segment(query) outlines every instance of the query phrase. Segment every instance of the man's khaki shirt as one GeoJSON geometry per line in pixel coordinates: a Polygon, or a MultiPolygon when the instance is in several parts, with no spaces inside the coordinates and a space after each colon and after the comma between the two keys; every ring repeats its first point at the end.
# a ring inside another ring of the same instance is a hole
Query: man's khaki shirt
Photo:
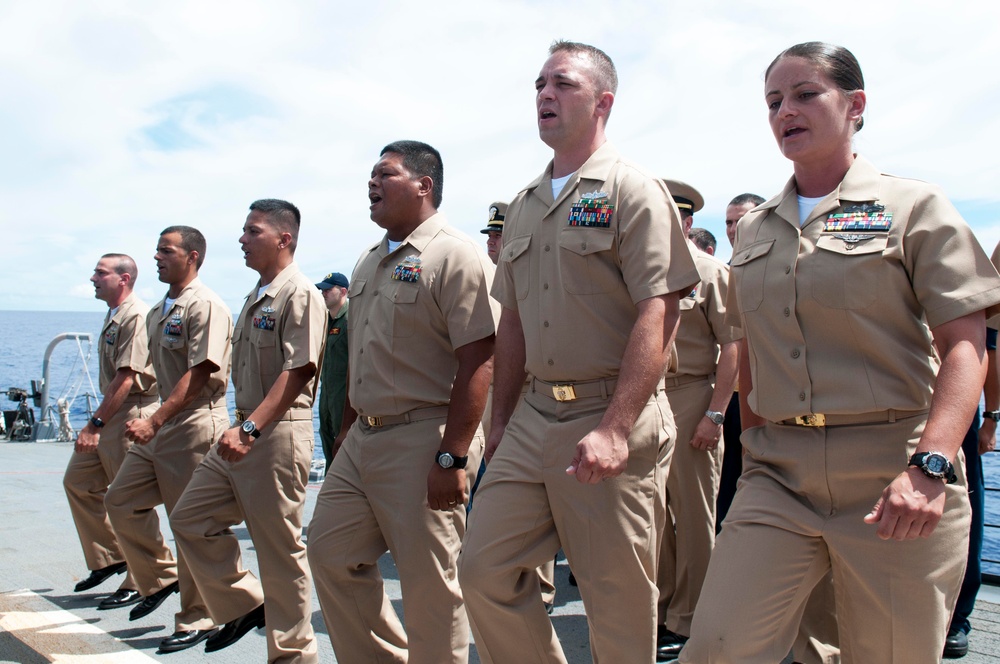
{"type": "Polygon", "coordinates": [[[184,288],[167,312],[163,310],[165,300],[161,300],[147,315],[147,331],[150,342],[150,354],[157,378],[161,401],[166,401],[184,374],[193,367],[207,361],[217,366],[200,392],[199,398],[224,399],[229,375],[233,324],[231,312],[219,297],[197,278],[184,288]]]}
{"type": "Polygon", "coordinates": [[[638,313],[638,301],[679,291],[686,294],[700,279],[674,203],[663,182],[620,158],[611,143],[604,143],[569,180],[554,201],[551,194],[552,164],[510,202],[505,222],[503,246],[492,293],[503,306],[519,313],[525,340],[526,372],[546,382],[579,381],[616,376],[638,313]]]}
{"type": "Polygon", "coordinates": [[[483,251],[472,239],[449,225],[440,212],[422,223],[390,254],[386,238],[363,253],[350,280],[349,349],[350,403],[360,415],[396,416],[417,408],[448,404],[458,365],[456,349],[495,334],[499,310],[488,294],[494,268],[483,251]]]}
{"type": "Polygon", "coordinates": [[[130,396],[156,396],[156,383],[149,354],[145,317],[150,308],[134,294],[130,293],[112,317],[109,310],[104,323],[99,344],[99,386],[102,394],[106,393],[108,387],[119,369],[130,369],[135,372],[135,380],[129,392],[130,396]]]}
{"type": "Polygon", "coordinates": [[[273,386],[281,372],[312,364],[317,370],[293,402],[290,408],[311,408],[315,395],[323,353],[328,312],[320,293],[293,262],[278,274],[259,299],[257,293],[262,285],[259,280],[247,297],[246,302],[237,321],[233,336],[232,369],[236,408],[249,412],[258,406],[273,386]]]}

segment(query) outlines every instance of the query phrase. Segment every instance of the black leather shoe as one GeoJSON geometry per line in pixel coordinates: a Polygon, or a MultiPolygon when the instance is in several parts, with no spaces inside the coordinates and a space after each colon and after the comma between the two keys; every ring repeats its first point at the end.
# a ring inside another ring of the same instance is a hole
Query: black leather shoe
{"type": "Polygon", "coordinates": [[[675,633],[665,627],[665,625],[658,625],[657,632],[657,641],[656,662],[670,662],[675,661],[685,643],[688,641],[689,637],[675,633]]]}
{"type": "Polygon", "coordinates": [[[98,606],[98,610],[106,610],[119,608],[131,605],[141,601],[142,597],[140,593],[135,590],[120,589],[100,602],[98,606]]]}
{"type": "Polygon", "coordinates": [[[91,571],[89,576],[75,585],[74,592],[80,592],[91,589],[99,585],[113,575],[125,572],[126,568],[126,563],[122,562],[113,564],[101,569],[91,571]]]}
{"type": "Polygon", "coordinates": [[[141,602],[131,610],[129,617],[129,621],[134,621],[142,618],[153,612],[169,595],[179,591],[179,586],[176,581],[149,596],[142,598],[141,602]]]}
{"type": "Polygon", "coordinates": [[[961,658],[967,655],[968,651],[968,638],[966,633],[960,629],[949,629],[946,639],[942,658],[953,659],[961,658]]]}
{"type": "Polygon", "coordinates": [[[572,586],[577,587],[578,585],[577,580],[575,576],[571,570],[568,577],[568,583],[572,586]]]}
{"type": "Polygon", "coordinates": [[[179,631],[164,639],[160,642],[158,652],[167,653],[180,651],[191,647],[213,636],[219,631],[217,627],[206,630],[201,630],[179,631]]]}
{"type": "Polygon", "coordinates": [[[216,635],[207,639],[205,652],[211,653],[227,647],[236,642],[252,629],[264,627],[265,623],[264,605],[262,604],[245,615],[225,624],[216,635]]]}

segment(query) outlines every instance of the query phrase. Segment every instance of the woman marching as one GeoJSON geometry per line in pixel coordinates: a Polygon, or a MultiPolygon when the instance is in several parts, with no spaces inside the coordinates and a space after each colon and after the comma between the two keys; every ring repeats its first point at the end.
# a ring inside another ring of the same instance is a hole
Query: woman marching
{"type": "Polygon", "coordinates": [[[852,150],[852,135],[862,128],[866,97],[860,65],[848,49],[810,41],[778,54],[765,73],[765,96],[771,128],[782,154],[793,162],[794,175],[779,195],[747,214],[738,225],[728,306],[731,321],[745,330],[739,393],[748,397],[743,416],[744,474],[713,555],[682,662],[779,662],[789,653],[809,592],[832,569],[843,662],[938,663],[967,557],[970,513],[959,448],[977,405],[985,374],[985,315],[1000,313],[1000,278],[968,227],[936,186],[883,174],[852,150]]]}

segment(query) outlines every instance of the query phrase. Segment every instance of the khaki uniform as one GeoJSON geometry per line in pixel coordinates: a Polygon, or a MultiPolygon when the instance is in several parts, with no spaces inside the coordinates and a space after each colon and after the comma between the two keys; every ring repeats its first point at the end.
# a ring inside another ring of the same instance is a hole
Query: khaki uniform
{"type": "Polygon", "coordinates": [[[230,425],[225,395],[230,367],[232,317],[228,308],[216,294],[195,278],[180,294],[166,313],[162,299],[148,314],[146,321],[151,356],[161,400],[165,402],[183,376],[193,367],[208,361],[217,367],[196,399],[177,415],[165,423],[149,443],[132,447],[106,498],[108,512],[141,593],[148,596],[179,580],[181,610],[175,617],[175,631],[204,630],[214,625],[179,551],[177,563],[163,540],[154,508],[162,503],[170,515],[195,470],[213,444],[230,425]]]}
{"type": "Polygon", "coordinates": [[[780,195],[741,221],[734,255],[728,315],[742,326],[747,337],[753,388],[748,396],[751,408],[769,422],[743,432],[746,454],[740,486],[716,545],[682,662],[776,662],[792,644],[805,601],[824,574],[832,568],[842,655],[845,662],[938,662],[965,564],[970,512],[959,455],[957,484],[946,486],[945,514],[930,537],[903,542],[881,540],[863,520],[885,488],[905,468],[924,428],[938,366],[929,330],[964,315],[986,309],[988,317],[1000,311],[1000,279],[964,221],[936,187],[879,173],[869,162],[859,156],[838,188],[817,205],[800,231],[794,178],[780,195]],[[825,414],[826,427],[789,425],[789,417],[825,414]],[[731,611],[732,606],[754,606],[754,611],[731,611]]]}
{"type": "MultiPolygon", "coordinates": [[[[149,357],[144,319],[149,307],[133,294],[129,294],[112,317],[110,310],[106,317],[99,342],[99,387],[104,394],[119,369],[130,369],[135,372],[135,380],[122,407],[109,418],[101,430],[96,454],[73,453],[64,476],[64,486],[89,570],[97,570],[125,560],[104,505],[106,491],[118,472],[131,445],[124,432],[125,423],[133,419],[152,416],[158,407],[155,379],[149,357]]],[[[130,569],[120,589],[138,589],[130,569]]]]}
{"type": "Polygon", "coordinates": [[[722,439],[714,450],[700,450],[690,445],[696,429],[709,407],[714,388],[715,372],[720,346],[742,338],[740,331],[725,322],[725,305],[728,291],[729,269],[726,264],[703,252],[692,249],[701,280],[692,292],[680,300],[680,321],[676,338],[678,369],[666,375],[666,392],[677,428],[677,437],[667,483],[667,503],[674,527],[665,527],[661,543],[657,579],[659,591],[658,621],[676,634],[687,635],[715,541],[715,512],[724,448],[722,439]]]}
{"type": "MultiPolygon", "coordinates": [[[[465,531],[466,507],[460,503],[448,512],[429,509],[427,480],[441,443],[458,362],[455,349],[494,335],[498,308],[487,292],[494,268],[473,241],[446,224],[443,214],[427,219],[391,254],[385,239],[362,255],[350,281],[350,402],[359,414],[326,476],[309,529],[309,557],[324,617],[338,660],[423,663],[467,662],[469,627],[455,565],[465,531]],[[386,550],[391,552],[399,573],[406,621],[405,632],[383,589],[377,561],[386,550]]],[[[485,444],[480,428],[470,445],[466,470],[468,488],[473,486],[485,444]]]]}
{"type": "Polygon", "coordinates": [[[630,435],[628,468],[618,477],[588,486],[566,473],[580,439],[596,427],[608,406],[640,300],[692,288],[699,278],[680,225],[678,212],[662,182],[620,159],[612,145],[605,144],[574,174],[554,201],[551,193],[551,166],[511,202],[505,222],[505,240],[492,293],[504,307],[519,312],[525,341],[527,371],[533,378],[532,388],[516,408],[479,489],[460,563],[460,574],[479,653],[484,662],[566,662],[538,593],[536,570],[562,547],[577,579],[587,613],[595,662],[652,662],[654,657],[656,623],[655,545],[665,519],[664,490],[675,428],[662,388],[651,394],[630,435]],[[553,385],[573,384],[578,399],[557,402],[553,385]]]}
{"type": "Polygon", "coordinates": [[[266,426],[245,457],[234,464],[221,458],[216,444],[204,458],[169,519],[181,553],[188,561],[189,568],[214,622],[227,623],[265,604],[268,662],[317,662],[317,648],[311,622],[311,587],[301,535],[303,510],[313,451],[312,407],[321,366],[328,313],[319,292],[293,262],[279,273],[259,298],[259,281],[248,296],[233,333],[232,370],[237,416],[251,414],[272,388],[281,372],[311,365],[318,369],[282,417],[266,426]],[[238,540],[228,528],[245,521],[259,559],[260,582],[242,565],[238,540]]]}

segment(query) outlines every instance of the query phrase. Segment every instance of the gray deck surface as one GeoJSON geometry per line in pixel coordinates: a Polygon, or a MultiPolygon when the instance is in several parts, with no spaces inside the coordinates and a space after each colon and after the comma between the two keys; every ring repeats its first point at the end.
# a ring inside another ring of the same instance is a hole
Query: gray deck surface
{"type": "MultiPolygon", "coordinates": [[[[128,622],[128,609],[96,611],[98,600],[118,587],[121,577],[115,577],[92,591],[76,594],[71,589],[87,572],[60,481],[71,451],[70,444],[32,443],[0,443],[0,662],[122,662],[165,661],[178,664],[189,662],[261,662],[267,657],[263,631],[252,631],[234,646],[208,656],[200,645],[179,653],[156,655],[158,642],[173,631],[173,614],[179,607],[178,595],[172,595],[152,615],[134,623],[128,622]]],[[[584,610],[577,589],[568,584],[568,567],[562,559],[557,567],[557,604],[553,621],[570,664],[580,664],[591,661],[584,610]]],[[[971,663],[1000,662],[1000,589],[985,586],[973,617],[974,630],[970,638],[970,654],[961,661],[971,663]]],[[[336,662],[314,594],[312,623],[317,633],[321,662],[336,662]]],[[[390,596],[400,611],[398,579],[390,556],[385,556],[380,562],[390,596]]],[[[246,529],[234,529],[242,542],[245,565],[256,571],[256,557],[246,529]]],[[[310,484],[305,518],[308,524],[319,486],[310,484]]],[[[169,543],[174,546],[161,508],[160,515],[169,543]]],[[[480,662],[473,645],[470,663],[480,662]]]]}

